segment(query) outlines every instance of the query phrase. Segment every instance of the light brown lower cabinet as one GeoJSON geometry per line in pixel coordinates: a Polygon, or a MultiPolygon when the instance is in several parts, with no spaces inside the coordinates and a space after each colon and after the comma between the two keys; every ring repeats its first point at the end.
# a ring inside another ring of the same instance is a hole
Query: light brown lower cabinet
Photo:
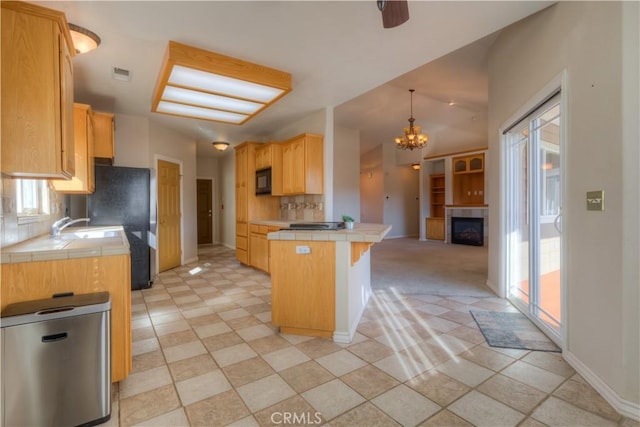
{"type": "Polygon", "coordinates": [[[71,292],[82,294],[106,291],[111,295],[111,351],[112,383],[125,379],[131,370],[132,366],[131,341],[131,300],[130,255],[109,256],[80,258],[63,260],[2,264],[1,309],[12,303],[49,298],[58,293],[71,292]]]}
{"type": "Polygon", "coordinates": [[[249,264],[248,245],[248,224],[245,222],[236,221],[236,258],[243,264],[249,264]]]}
{"type": "Polygon", "coordinates": [[[325,241],[294,241],[272,240],[270,245],[272,294],[272,322],[280,327],[280,332],[309,336],[332,337],[335,327],[335,242],[325,241]],[[308,253],[298,253],[297,247],[302,246],[308,248],[308,253]]]}
{"type": "Polygon", "coordinates": [[[254,267],[266,272],[269,273],[269,261],[270,255],[269,246],[269,242],[266,235],[270,232],[279,231],[280,227],[255,224],[250,224],[249,241],[249,264],[254,267]]]}
{"type": "Polygon", "coordinates": [[[426,238],[436,240],[445,240],[445,227],[444,218],[432,217],[426,219],[426,238]]]}

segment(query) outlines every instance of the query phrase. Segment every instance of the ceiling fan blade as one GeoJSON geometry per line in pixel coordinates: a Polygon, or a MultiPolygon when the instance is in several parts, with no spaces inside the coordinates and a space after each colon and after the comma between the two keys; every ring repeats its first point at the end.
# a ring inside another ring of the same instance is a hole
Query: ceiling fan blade
{"type": "Polygon", "coordinates": [[[384,2],[384,6],[382,10],[383,28],[392,28],[400,25],[407,21],[409,17],[408,5],[407,0],[388,0],[384,2]]]}

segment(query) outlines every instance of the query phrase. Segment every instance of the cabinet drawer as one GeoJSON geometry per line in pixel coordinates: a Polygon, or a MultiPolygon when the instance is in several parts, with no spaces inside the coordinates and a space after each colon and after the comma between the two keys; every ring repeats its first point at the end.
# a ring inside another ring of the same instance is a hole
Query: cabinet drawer
{"type": "Polygon", "coordinates": [[[236,247],[237,249],[241,249],[246,251],[248,249],[247,240],[248,240],[247,237],[237,236],[236,237],[236,247]]]}
{"type": "Polygon", "coordinates": [[[244,236],[246,237],[248,235],[247,230],[247,223],[241,222],[237,222],[236,225],[236,234],[239,236],[244,236]]]}
{"type": "Polygon", "coordinates": [[[254,233],[266,235],[269,231],[269,226],[265,225],[255,224],[250,224],[249,229],[251,233],[254,233]]]}

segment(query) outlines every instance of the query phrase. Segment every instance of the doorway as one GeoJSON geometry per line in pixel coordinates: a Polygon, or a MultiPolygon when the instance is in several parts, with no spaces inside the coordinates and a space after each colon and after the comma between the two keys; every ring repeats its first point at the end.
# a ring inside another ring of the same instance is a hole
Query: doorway
{"type": "Polygon", "coordinates": [[[181,247],[181,183],[180,164],[158,159],[157,167],[158,179],[158,194],[157,198],[158,212],[158,235],[157,239],[158,255],[158,266],[159,272],[165,271],[180,266],[182,254],[181,247]]]}
{"type": "Polygon", "coordinates": [[[213,184],[211,179],[197,179],[197,241],[198,245],[209,244],[213,244],[213,218],[212,211],[213,207],[212,198],[212,194],[213,184]]]}
{"type": "Polygon", "coordinates": [[[510,301],[526,314],[552,338],[559,342],[562,336],[562,308],[561,252],[562,244],[561,219],[562,211],[561,100],[559,92],[506,132],[506,193],[505,197],[506,251],[506,274],[508,297],[510,301]]]}

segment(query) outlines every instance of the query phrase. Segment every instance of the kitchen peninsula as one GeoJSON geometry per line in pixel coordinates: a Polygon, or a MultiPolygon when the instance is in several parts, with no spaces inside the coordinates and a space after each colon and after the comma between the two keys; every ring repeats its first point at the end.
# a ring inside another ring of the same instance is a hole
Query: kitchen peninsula
{"type": "Polygon", "coordinates": [[[353,230],[282,230],[268,234],[270,257],[269,263],[272,286],[272,322],[279,326],[282,333],[326,337],[332,337],[335,342],[350,343],[354,335],[361,316],[371,295],[369,248],[374,244],[380,242],[391,229],[391,225],[357,223],[353,230]]]}

